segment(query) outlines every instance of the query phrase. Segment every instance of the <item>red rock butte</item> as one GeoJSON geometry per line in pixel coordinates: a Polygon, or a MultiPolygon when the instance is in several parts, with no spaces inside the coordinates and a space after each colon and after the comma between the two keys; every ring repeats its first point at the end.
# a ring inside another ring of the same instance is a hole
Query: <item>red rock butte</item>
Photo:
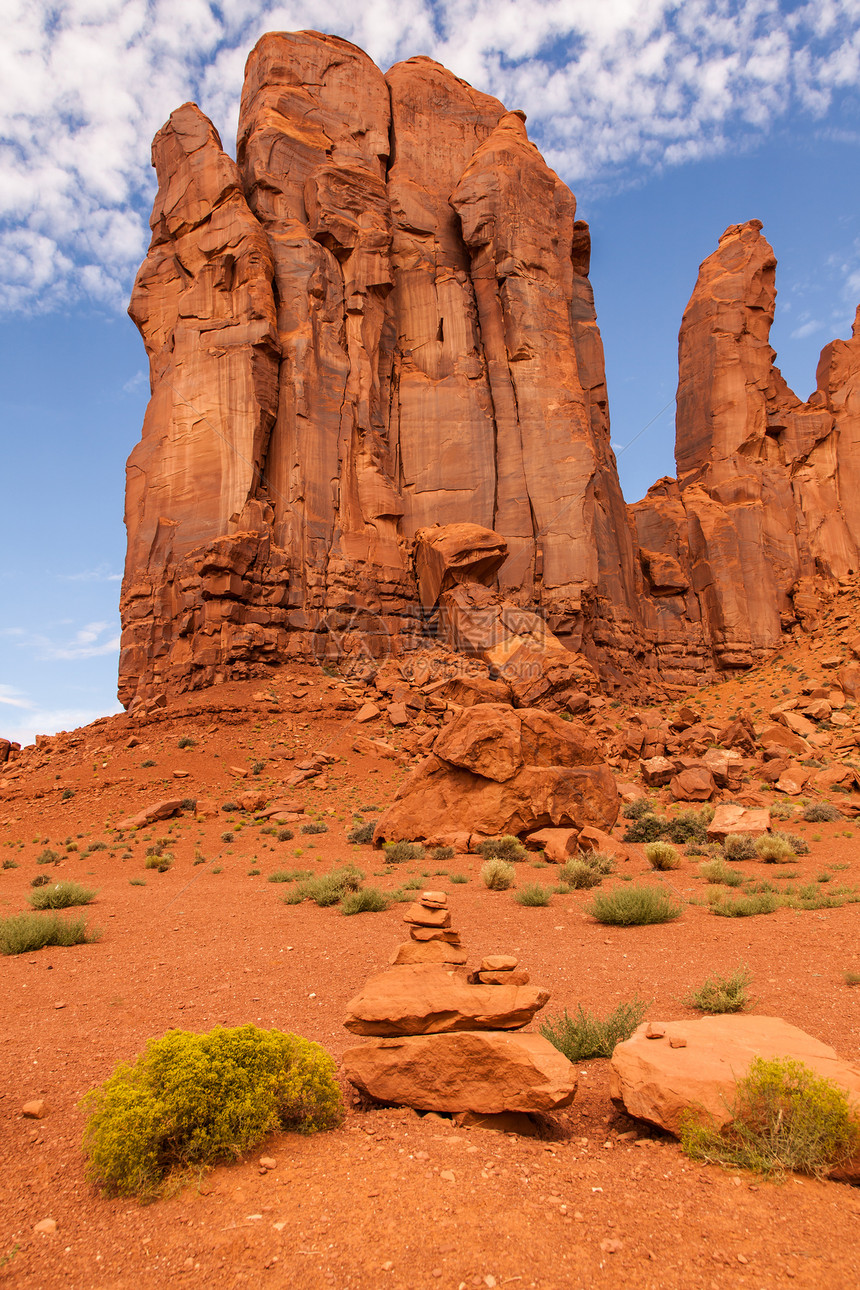
{"type": "Polygon", "coordinates": [[[533,610],[570,654],[584,656],[605,687],[698,684],[767,656],[798,623],[809,627],[835,583],[860,569],[860,331],[823,349],[815,392],[805,404],[786,387],[768,340],[775,303],[775,257],[756,220],[728,228],[703,264],[680,329],[675,479],[662,479],[634,506],[624,504],[611,447],[603,353],[589,278],[589,232],[572,195],[528,139],[524,117],[422,56],[395,65],[385,76],[362,50],[337,37],[301,31],[262,36],[247,61],[235,162],[224,152],[216,129],[193,103],[176,109],[152,143],[158,181],[149,251],[136,279],[130,308],[149,355],[152,398],[126,473],[127,558],[122,593],[121,701],[146,705],[166,694],[262,673],[272,663],[349,648],[404,652],[426,644],[439,610],[420,590],[417,551],[438,524],[436,550],[458,547],[445,567],[471,569],[457,613],[477,613],[486,587],[499,614],[533,610]]]}

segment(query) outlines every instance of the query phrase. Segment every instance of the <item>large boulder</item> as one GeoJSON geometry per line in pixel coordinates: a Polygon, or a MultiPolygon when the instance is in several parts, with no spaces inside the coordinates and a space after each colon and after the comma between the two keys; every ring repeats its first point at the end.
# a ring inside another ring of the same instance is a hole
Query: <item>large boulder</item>
{"type": "Polygon", "coordinates": [[[619,800],[613,776],[584,727],[538,709],[515,709],[500,704],[480,704],[462,711],[438,736],[431,753],[404,782],[392,804],[379,819],[374,839],[377,846],[388,840],[427,838],[441,833],[464,832],[491,835],[532,832],[547,827],[580,828],[589,824],[609,830],[618,816],[619,800]]]}
{"type": "Polygon", "coordinates": [[[532,987],[496,986],[474,986],[443,966],[424,964],[397,967],[368,979],[360,993],[347,1004],[345,1028],[355,1034],[391,1037],[460,1031],[516,1029],[526,1025],[549,999],[549,992],[532,987]]]}
{"type": "MultiPolygon", "coordinates": [[[[684,1115],[691,1111],[704,1115],[718,1128],[730,1122],[737,1081],[743,1078],[754,1058],[788,1057],[799,1061],[844,1088],[860,1113],[860,1067],[841,1061],[833,1049],[779,1018],[732,1015],[662,1023],[642,1023],[629,1040],[616,1046],[611,1061],[610,1096],[631,1115],[678,1135],[684,1115]]],[[[860,1181],[860,1155],[847,1173],[860,1181]]]]}
{"type": "MultiPolygon", "coordinates": [[[[423,1035],[379,1040],[346,1050],[343,1057],[343,1072],[353,1085],[376,1099],[430,1111],[496,1113],[506,1111],[547,1112],[565,1107],[574,1100],[577,1082],[575,1068],[562,1054],[539,1035],[486,1031],[478,1032],[423,1035]]],[[[498,994],[505,987],[485,987],[498,994]]]]}

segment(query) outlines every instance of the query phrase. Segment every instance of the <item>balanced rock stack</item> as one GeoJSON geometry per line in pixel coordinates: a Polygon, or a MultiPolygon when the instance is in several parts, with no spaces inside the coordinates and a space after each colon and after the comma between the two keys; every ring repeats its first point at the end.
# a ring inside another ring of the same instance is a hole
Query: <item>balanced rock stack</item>
{"type": "Polygon", "coordinates": [[[461,948],[460,933],[450,928],[451,916],[447,908],[447,895],[443,892],[423,892],[418,900],[410,905],[403,919],[409,925],[410,940],[399,945],[389,960],[391,966],[419,964],[446,964],[461,965],[466,963],[466,952],[461,948]]]}
{"type": "Polygon", "coordinates": [[[484,958],[478,971],[466,979],[448,960],[403,962],[400,952],[417,953],[434,944],[465,959],[457,934],[451,931],[446,894],[427,892],[404,915],[414,937],[394,954],[394,967],[369,979],[360,993],[347,1006],[346,1028],[356,1034],[374,1037],[373,1041],[347,1050],[343,1058],[344,1074],[356,1088],[378,1100],[431,1111],[493,1115],[505,1112],[548,1112],[571,1104],[576,1090],[576,1072],[570,1062],[540,1035],[518,1033],[549,1000],[549,992],[529,986],[513,955],[484,958]],[[444,939],[444,933],[457,938],[457,945],[444,939]]]}

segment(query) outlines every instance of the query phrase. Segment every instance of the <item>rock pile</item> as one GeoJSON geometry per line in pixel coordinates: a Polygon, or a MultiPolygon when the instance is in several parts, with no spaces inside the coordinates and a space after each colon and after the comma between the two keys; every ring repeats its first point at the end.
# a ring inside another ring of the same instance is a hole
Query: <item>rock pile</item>
{"type": "Polygon", "coordinates": [[[465,964],[467,956],[461,945],[460,933],[450,928],[451,917],[446,907],[448,898],[445,893],[428,891],[409,907],[403,919],[409,925],[410,939],[397,947],[389,961],[392,966],[423,964],[465,964]]]}
{"type": "Polygon", "coordinates": [[[356,1034],[374,1036],[372,1042],[348,1049],[343,1056],[344,1073],[357,1089],[376,1099],[429,1111],[494,1115],[509,1112],[547,1112],[571,1104],[576,1090],[576,1072],[568,1060],[541,1036],[518,1033],[549,1000],[549,992],[528,986],[528,975],[511,955],[485,957],[477,971],[464,978],[444,959],[427,962],[400,958],[401,952],[418,953],[433,945],[441,948],[433,953],[459,951],[459,936],[452,931],[445,893],[426,892],[404,914],[413,938],[395,952],[392,968],[369,979],[360,993],[347,1006],[346,1028],[356,1034]]]}
{"type": "Polygon", "coordinates": [[[527,833],[553,826],[579,828],[587,824],[610,829],[618,815],[619,799],[612,773],[604,761],[597,744],[582,724],[539,709],[515,709],[506,704],[481,703],[462,709],[436,737],[432,751],[405,780],[391,806],[381,815],[374,838],[375,846],[390,840],[436,839],[456,845],[474,835],[492,836],[527,833]]]}

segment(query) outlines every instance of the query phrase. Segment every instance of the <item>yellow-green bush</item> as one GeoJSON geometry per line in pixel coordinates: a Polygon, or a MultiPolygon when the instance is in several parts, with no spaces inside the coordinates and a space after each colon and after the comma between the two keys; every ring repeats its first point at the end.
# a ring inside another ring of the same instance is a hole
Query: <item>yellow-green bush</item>
{"type": "Polygon", "coordinates": [[[120,1064],[104,1084],[84,1097],[82,1105],[90,1113],[82,1145],[89,1158],[88,1176],[111,1194],[154,1198],[173,1177],[240,1155],[277,1129],[293,1129],[307,1134],[336,1126],[342,1118],[342,1101],[333,1059],[320,1045],[292,1034],[247,1025],[229,1029],[217,1028],[203,1035],[176,1030],[150,1042],[133,1064],[120,1064]]]}
{"type": "Polygon", "coordinates": [[[745,1077],[738,1081],[731,1122],[718,1130],[692,1113],[681,1127],[681,1146],[692,1158],[779,1176],[790,1170],[820,1177],[846,1163],[860,1151],[860,1121],[844,1090],[802,1063],[788,1057],[768,1059],[754,1058],[745,1077]]]}

